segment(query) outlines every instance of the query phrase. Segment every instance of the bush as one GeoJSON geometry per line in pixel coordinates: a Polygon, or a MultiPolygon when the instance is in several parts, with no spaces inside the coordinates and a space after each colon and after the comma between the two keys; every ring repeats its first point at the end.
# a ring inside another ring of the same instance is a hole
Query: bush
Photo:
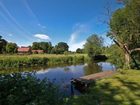
{"type": "Polygon", "coordinates": [[[59,91],[58,90],[56,86],[55,86],[46,79],[47,80],[40,80],[30,74],[21,74],[17,73],[19,74],[2,75],[0,75],[0,105],[61,105],[65,102],[63,102],[63,98],[59,91]]]}

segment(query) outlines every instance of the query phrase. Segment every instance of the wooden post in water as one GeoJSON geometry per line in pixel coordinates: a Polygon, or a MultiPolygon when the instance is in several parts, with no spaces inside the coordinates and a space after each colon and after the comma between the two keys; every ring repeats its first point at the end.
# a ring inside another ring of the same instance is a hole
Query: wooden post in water
{"type": "Polygon", "coordinates": [[[72,81],[73,81],[73,77],[71,80],[71,96],[74,96],[74,89],[72,81]]]}

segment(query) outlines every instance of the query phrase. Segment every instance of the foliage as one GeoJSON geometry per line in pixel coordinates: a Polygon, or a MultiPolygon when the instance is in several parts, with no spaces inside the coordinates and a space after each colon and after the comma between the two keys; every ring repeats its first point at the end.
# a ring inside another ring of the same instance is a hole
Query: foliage
{"type": "MultiPolygon", "coordinates": [[[[125,7],[117,10],[115,11],[110,21],[110,31],[111,31],[108,36],[110,36],[117,44],[123,51],[123,52],[125,55],[125,60],[126,64],[130,64],[130,59],[129,61],[130,56],[132,59],[131,53],[134,51],[138,51],[137,47],[138,49],[140,46],[140,24],[139,26],[140,22],[140,7],[139,9],[140,5],[140,1],[138,0],[124,0],[125,2],[125,7]],[[125,50],[127,49],[128,51],[125,50]]],[[[134,57],[135,59],[135,55],[133,55],[134,57]]],[[[134,62],[134,59],[133,60],[134,62]]]]}
{"type": "Polygon", "coordinates": [[[52,48],[52,46],[51,42],[33,42],[32,47],[33,50],[43,50],[45,52],[50,53],[52,48]]]}
{"type": "Polygon", "coordinates": [[[110,22],[110,26],[111,30],[112,31],[116,34],[114,35],[109,35],[111,36],[117,40],[121,40],[120,41],[127,44],[130,49],[134,48],[138,46],[139,46],[140,40],[140,36],[139,38],[140,32],[139,34],[140,26],[139,27],[140,19],[140,12],[139,14],[140,8],[139,9],[140,5],[140,1],[136,0],[131,0],[130,3],[126,4],[125,8],[119,9],[116,11],[115,12],[112,17],[110,22]]]}
{"type": "Polygon", "coordinates": [[[102,37],[97,36],[99,35],[94,34],[89,37],[88,38],[85,45],[84,44],[84,49],[86,53],[87,53],[89,57],[93,57],[94,56],[102,53],[103,40],[102,37]]]}
{"type": "Polygon", "coordinates": [[[67,44],[68,43],[63,42],[59,42],[55,47],[55,50],[56,54],[64,54],[65,51],[68,51],[69,47],[67,44]]]}
{"type": "Polygon", "coordinates": [[[6,46],[6,52],[9,53],[16,53],[17,51],[18,46],[17,45],[16,43],[8,43],[6,46]]]}
{"type": "Polygon", "coordinates": [[[1,35],[0,38],[0,53],[4,53],[6,49],[6,46],[7,42],[4,38],[3,40],[1,35]]]}
{"type": "Polygon", "coordinates": [[[76,53],[83,53],[84,52],[83,49],[78,48],[76,51],[76,53]]]}
{"type": "Polygon", "coordinates": [[[0,105],[62,105],[63,101],[63,97],[62,96],[58,90],[56,86],[55,86],[46,79],[47,80],[40,80],[30,74],[20,74],[16,73],[18,74],[0,75],[0,105]]]}
{"type": "Polygon", "coordinates": [[[113,64],[116,64],[114,65],[118,68],[123,68],[125,62],[124,57],[124,55],[121,49],[115,44],[111,45],[110,47],[106,48],[106,52],[105,52],[108,56],[109,59],[107,60],[113,64]]]}

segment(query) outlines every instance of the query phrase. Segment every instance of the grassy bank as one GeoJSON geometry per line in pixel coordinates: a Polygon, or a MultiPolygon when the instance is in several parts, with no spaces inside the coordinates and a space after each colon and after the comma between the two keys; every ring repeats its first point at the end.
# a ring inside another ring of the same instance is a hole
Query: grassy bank
{"type": "Polygon", "coordinates": [[[72,64],[79,63],[83,63],[86,59],[87,56],[84,54],[80,54],[66,55],[62,55],[46,54],[34,54],[30,55],[0,55],[0,69],[11,68],[26,67],[38,66],[43,65],[51,65],[60,64],[69,63],[67,64],[72,63],[72,64]]]}
{"type": "Polygon", "coordinates": [[[73,100],[74,105],[140,105],[140,71],[136,70],[121,70],[113,76],[109,78],[107,78],[100,80],[97,81],[96,86],[91,86],[90,92],[86,94],[78,97],[75,97],[73,100]]]}

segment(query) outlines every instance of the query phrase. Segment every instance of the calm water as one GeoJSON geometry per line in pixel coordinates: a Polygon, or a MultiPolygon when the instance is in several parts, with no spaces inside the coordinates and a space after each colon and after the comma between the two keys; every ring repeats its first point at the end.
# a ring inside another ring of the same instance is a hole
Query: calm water
{"type": "MultiPolygon", "coordinates": [[[[103,62],[99,62],[101,63],[90,63],[78,65],[74,65],[62,67],[58,67],[45,69],[38,70],[36,73],[37,78],[41,79],[48,78],[49,80],[57,85],[59,85],[61,91],[62,90],[66,95],[70,95],[71,93],[70,85],[71,87],[70,80],[73,78],[79,78],[79,77],[95,73],[104,71],[109,70],[115,70],[115,66],[109,63],[103,62]]],[[[80,93],[76,90],[74,90],[75,94],[76,94],[80,93]]]]}

